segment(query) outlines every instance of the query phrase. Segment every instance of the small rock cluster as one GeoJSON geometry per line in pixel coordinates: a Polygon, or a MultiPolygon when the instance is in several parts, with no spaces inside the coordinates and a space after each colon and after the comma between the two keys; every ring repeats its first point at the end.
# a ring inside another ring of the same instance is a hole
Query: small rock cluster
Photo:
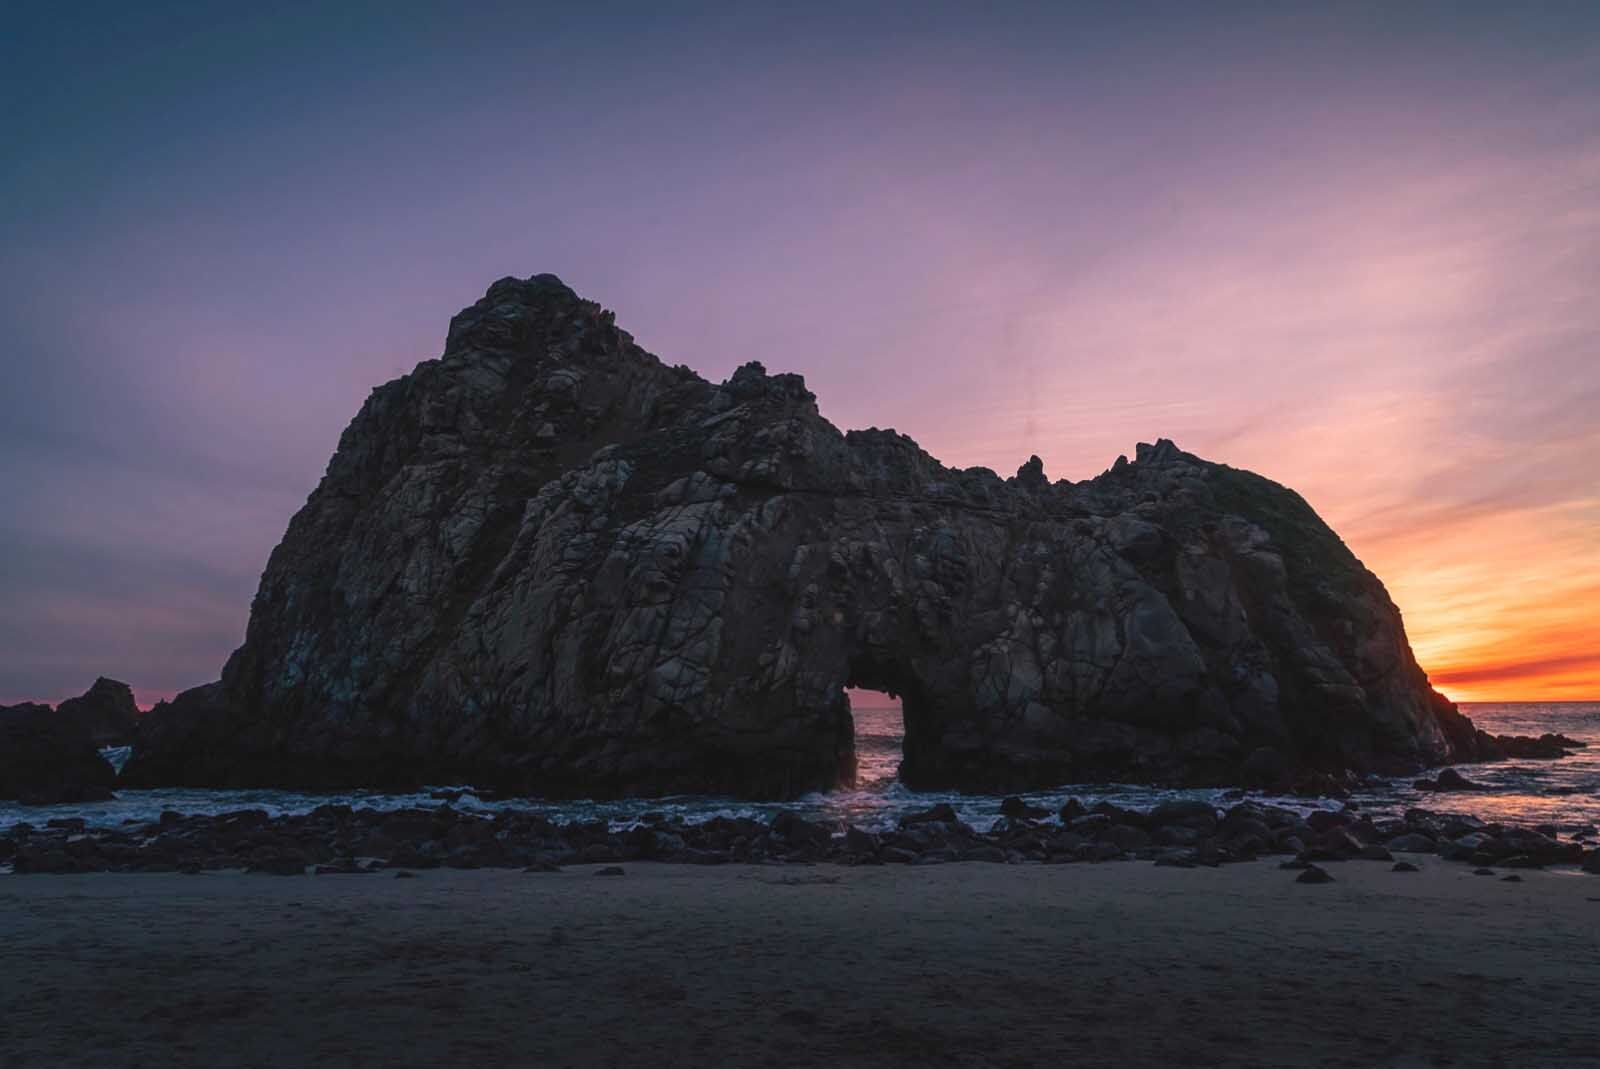
{"type": "MultiPolygon", "coordinates": [[[[1530,828],[1485,823],[1472,817],[1412,809],[1399,819],[1373,819],[1353,808],[1299,812],[1245,801],[1223,811],[1203,802],[1172,802],[1144,812],[1070,800],[1054,814],[1011,798],[988,831],[977,831],[945,804],[906,817],[891,831],[878,832],[812,821],[786,810],[767,821],[720,817],[693,824],[656,813],[621,831],[602,821],[558,824],[528,812],[506,810],[487,817],[446,807],[385,811],[327,804],[305,815],[273,817],[257,809],[212,816],[163,813],[158,822],[132,823],[115,830],[91,828],[78,818],[49,820],[42,828],[19,823],[0,837],[0,865],[9,862],[16,873],[187,872],[238,869],[267,874],[355,874],[391,870],[514,868],[543,873],[571,865],[605,865],[640,860],[693,864],[749,863],[930,864],[952,862],[1055,863],[1144,860],[1175,867],[1213,866],[1271,855],[1290,855],[1284,866],[1307,871],[1323,863],[1357,860],[1393,862],[1393,852],[1426,853],[1480,867],[1531,868],[1570,863],[1600,874],[1600,849],[1593,849],[1596,828],[1581,828],[1564,840],[1554,826],[1530,828]]],[[[1326,882],[1314,874],[1301,882],[1326,882]]]]}

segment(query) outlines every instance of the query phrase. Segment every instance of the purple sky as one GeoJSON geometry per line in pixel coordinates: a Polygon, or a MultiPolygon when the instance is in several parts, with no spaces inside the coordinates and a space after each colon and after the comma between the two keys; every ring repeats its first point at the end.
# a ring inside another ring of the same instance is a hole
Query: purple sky
{"type": "Polygon", "coordinates": [[[1460,696],[1600,696],[1600,5],[1419,5],[808,5],[783,14],[672,5],[343,5],[335,17],[314,6],[122,5],[9,5],[0,39],[0,502],[0,702],[81,693],[98,673],[131,681],[144,701],[213,678],[240,638],[261,566],[369,389],[439,352],[448,318],[500,276],[552,272],[608,308],[649,350],[718,380],[749,358],[803,374],[836,424],[896,426],[949,463],[1009,471],[1037,452],[1053,477],[1085,478],[1155,436],[1295,485],[1391,586],[1425,665],[1460,696]]]}

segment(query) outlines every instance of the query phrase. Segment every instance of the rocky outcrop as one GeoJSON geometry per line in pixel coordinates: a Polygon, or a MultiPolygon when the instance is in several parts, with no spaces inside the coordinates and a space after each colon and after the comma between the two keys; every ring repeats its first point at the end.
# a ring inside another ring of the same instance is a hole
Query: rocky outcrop
{"type": "Polygon", "coordinates": [[[133,741],[139,714],[132,691],[128,684],[99,676],[89,691],[79,697],[63,701],[56,709],[56,717],[70,728],[83,734],[97,747],[112,747],[130,745],[133,741]]]}
{"type": "Polygon", "coordinates": [[[116,773],[75,721],[64,720],[47,705],[27,703],[0,708],[0,798],[38,805],[92,801],[109,799],[116,773]]]}
{"type": "Polygon", "coordinates": [[[550,796],[700,792],[782,797],[851,781],[855,761],[847,685],[899,694],[907,723],[902,778],[911,785],[1004,790],[1091,779],[1277,785],[1311,773],[1396,772],[1478,756],[1482,735],[1427,683],[1384,588],[1292,490],[1157,441],[1085,483],[1050,482],[1036,457],[1007,480],[986,469],[950,470],[894,430],[840,431],[823,419],[801,378],[747,364],[720,386],[650,356],[599,307],[548,275],[501,281],[452,321],[443,356],[374,391],[342,437],[327,473],[267,563],[246,636],[219,680],[146,714],[124,781],[134,784],[376,786],[464,780],[550,796]]]}
{"type": "Polygon", "coordinates": [[[1490,736],[1485,748],[1493,751],[1487,759],[1521,759],[1552,760],[1571,756],[1573,750],[1587,748],[1587,744],[1558,733],[1545,733],[1536,737],[1513,735],[1490,736]]]}

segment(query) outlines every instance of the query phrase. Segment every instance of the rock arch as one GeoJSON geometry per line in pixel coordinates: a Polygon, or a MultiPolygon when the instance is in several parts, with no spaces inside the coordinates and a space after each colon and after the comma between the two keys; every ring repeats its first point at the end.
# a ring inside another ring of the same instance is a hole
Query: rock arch
{"type": "Polygon", "coordinates": [[[915,786],[1006,790],[1101,778],[1200,783],[1286,778],[1302,772],[1411,768],[1468,752],[1472,727],[1427,685],[1384,588],[1292,490],[1156,442],[1086,483],[1048,482],[1036,457],[1008,480],[985,469],[950,470],[895,431],[840,432],[820,416],[802,380],[748,364],[719,386],[659,361],[553,276],[503,280],[453,320],[443,356],[374,391],[343,436],[325,476],[268,561],[245,639],[220,679],[150,713],[124,777],[128,783],[379,785],[462,779],[550,795],[724,792],[779,798],[841,783],[854,763],[845,685],[891,688],[906,698],[905,778],[915,786]]]}

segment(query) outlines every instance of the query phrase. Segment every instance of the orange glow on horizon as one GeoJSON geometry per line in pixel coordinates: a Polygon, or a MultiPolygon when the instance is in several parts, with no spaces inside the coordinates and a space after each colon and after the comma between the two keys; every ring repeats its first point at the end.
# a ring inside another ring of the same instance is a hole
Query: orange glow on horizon
{"type": "MultiPolygon", "coordinates": [[[[1517,509],[1469,517],[1422,517],[1416,528],[1374,532],[1364,562],[1379,575],[1402,610],[1413,651],[1437,688],[1455,701],[1600,701],[1600,574],[1583,566],[1594,556],[1592,526],[1583,520],[1594,503],[1577,507],[1517,509]]],[[[1351,544],[1360,552],[1363,540],[1357,534],[1351,544]]]]}
{"type": "Polygon", "coordinates": [[[1209,460],[1255,471],[1298,491],[1381,580],[1401,610],[1415,656],[1439,690],[1460,701],[1600,701],[1600,482],[1592,459],[1600,453],[1589,355],[1591,288],[1579,254],[1600,236],[1591,183],[1600,175],[1600,148],[1578,145],[1534,165],[1511,157],[1395,168],[1381,184],[1362,174],[1305,175],[1292,194],[1264,185],[1220,245],[1203,225],[1173,224],[1154,248],[1131,245],[1084,274],[1040,287],[1033,264],[1017,257],[960,261],[973,305],[1016,306],[1018,293],[1038,296],[1005,318],[998,369],[953,400],[918,395],[927,447],[948,464],[982,464],[1007,474],[1031,452],[1041,456],[1051,477],[1087,478],[1138,442],[1164,437],[1209,460]]]}

